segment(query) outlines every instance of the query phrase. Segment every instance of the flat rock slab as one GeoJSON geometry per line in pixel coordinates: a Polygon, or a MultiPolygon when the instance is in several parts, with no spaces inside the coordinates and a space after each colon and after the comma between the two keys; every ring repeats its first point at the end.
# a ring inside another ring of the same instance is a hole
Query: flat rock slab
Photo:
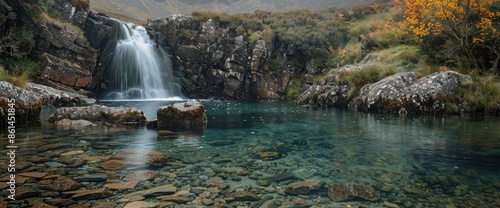
{"type": "Polygon", "coordinates": [[[40,179],[47,175],[49,173],[39,172],[26,172],[22,173],[19,173],[20,176],[23,176],[31,178],[36,178],[40,179]]]}

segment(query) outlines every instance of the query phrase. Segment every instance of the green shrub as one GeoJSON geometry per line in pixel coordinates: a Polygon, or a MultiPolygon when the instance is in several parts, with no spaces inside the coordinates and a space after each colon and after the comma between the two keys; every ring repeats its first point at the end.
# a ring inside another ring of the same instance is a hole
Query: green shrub
{"type": "Polygon", "coordinates": [[[282,61],[278,59],[271,59],[269,62],[270,70],[275,71],[283,69],[284,64],[283,61],[282,61]]]}
{"type": "Polygon", "coordinates": [[[252,45],[261,38],[260,32],[255,32],[251,34],[248,40],[249,44],[252,45]]]}
{"type": "Polygon", "coordinates": [[[296,78],[292,79],[286,89],[286,95],[288,99],[296,100],[300,95],[303,91],[305,89],[302,89],[302,82],[300,78],[296,78]]]}
{"type": "Polygon", "coordinates": [[[474,107],[476,111],[480,113],[500,115],[500,78],[496,75],[492,74],[480,75],[476,72],[473,72],[472,75],[474,81],[470,83],[464,83],[455,94],[450,97],[451,100],[454,100],[454,103],[460,103],[464,102],[474,107]]]}
{"type": "Polygon", "coordinates": [[[190,40],[192,36],[191,35],[190,31],[185,29],[180,29],[179,37],[181,40],[188,41],[190,40]]]}

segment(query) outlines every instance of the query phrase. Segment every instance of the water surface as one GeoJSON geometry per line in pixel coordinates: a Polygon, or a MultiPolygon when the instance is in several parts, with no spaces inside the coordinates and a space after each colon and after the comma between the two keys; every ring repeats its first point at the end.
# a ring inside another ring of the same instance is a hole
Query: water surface
{"type": "MultiPolygon", "coordinates": [[[[348,204],[382,208],[384,201],[408,207],[498,207],[500,203],[500,162],[500,120],[496,117],[467,118],[456,116],[426,116],[404,117],[389,115],[362,114],[348,109],[303,108],[288,102],[274,101],[248,103],[204,100],[209,125],[203,135],[184,133],[166,137],[143,127],[95,127],[80,129],[56,129],[43,122],[41,127],[19,129],[17,144],[21,159],[30,165],[25,170],[62,174],[73,178],[83,174],[103,172],[98,166],[102,161],[92,163],[88,161],[73,167],[50,168],[44,163],[53,161],[62,163],[57,154],[73,150],[83,150],[84,154],[73,157],[107,156],[129,150],[160,151],[169,154],[170,164],[162,168],[144,168],[160,172],[160,176],[154,180],[140,183],[136,190],[171,183],[182,189],[209,186],[205,182],[214,177],[221,177],[230,186],[207,198],[224,199],[226,194],[236,190],[252,191],[263,196],[269,195],[277,199],[282,199],[282,207],[291,206],[301,199],[307,205],[316,205],[324,207],[344,207],[348,204]],[[321,180],[327,183],[355,183],[374,187],[381,192],[381,200],[376,202],[332,202],[324,190],[302,196],[289,196],[282,191],[291,183],[303,180],[321,180]],[[60,149],[44,150],[38,147],[55,143],[62,144],[60,149]],[[249,171],[248,175],[234,174],[241,170],[249,171]],[[183,163],[182,168],[172,168],[174,164],[183,163]],[[274,179],[281,175],[292,175],[284,179],[274,179]],[[259,184],[263,180],[268,180],[269,184],[259,184]],[[272,156],[263,156],[262,152],[272,154],[272,156]]],[[[154,119],[157,107],[172,102],[152,101],[148,102],[103,102],[109,106],[139,107],[149,119],[154,119]]],[[[106,199],[124,206],[120,196],[133,190],[126,190],[106,199]]],[[[113,171],[118,180],[134,170],[113,171]]],[[[231,206],[251,205],[256,202],[225,202],[231,206]]],[[[40,181],[35,180],[28,187],[24,184],[19,187],[37,188],[40,181]]],[[[87,184],[100,188],[106,182],[92,182],[87,184]]],[[[194,200],[202,194],[192,191],[191,196],[194,200]]],[[[47,116],[53,109],[46,108],[42,116],[47,116]]],[[[143,200],[154,202],[159,201],[153,197],[143,200]]],[[[7,143],[2,140],[4,150],[7,143]]],[[[48,197],[36,196],[42,200],[48,197]]]]}

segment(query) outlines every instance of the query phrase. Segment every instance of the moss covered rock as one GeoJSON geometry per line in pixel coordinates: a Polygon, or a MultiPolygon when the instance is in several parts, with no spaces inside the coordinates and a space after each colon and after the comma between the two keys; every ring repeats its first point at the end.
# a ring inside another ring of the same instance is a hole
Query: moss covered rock
{"type": "Polygon", "coordinates": [[[203,132],[207,125],[207,118],[205,112],[205,108],[202,103],[198,100],[192,100],[181,103],[177,103],[167,106],[163,106],[158,108],[157,113],[157,120],[158,130],[183,131],[193,131],[199,133],[203,132]]]}

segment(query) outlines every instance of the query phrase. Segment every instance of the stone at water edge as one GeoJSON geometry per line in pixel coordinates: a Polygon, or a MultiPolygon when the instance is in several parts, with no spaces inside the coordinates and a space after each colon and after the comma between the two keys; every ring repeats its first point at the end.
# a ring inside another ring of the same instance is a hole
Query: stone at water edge
{"type": "Polygon", "coordinates": [[[40,120],[40,113],[42,109],[43,102],[42,98],[35,95],[29,91],[27,89],[15,86],[12,84],[7,82],[1,81],[0,84],[0,127],[8,126],[9,116],[9,112],[14,113],[16,118],[15,123],[15,127],[23,126],[34,123],[38,123],[40,120]]]}
{"type": "Polygon", "coordinates": [[[157,122],[158,130],[183,131],[193,131],[199,133],[203,133],[207,125],[207,119],[204,105],[198,100],[190,100],[182,103],[176,103],[172,105],[159,107],[157,111],[157,122]]]}

